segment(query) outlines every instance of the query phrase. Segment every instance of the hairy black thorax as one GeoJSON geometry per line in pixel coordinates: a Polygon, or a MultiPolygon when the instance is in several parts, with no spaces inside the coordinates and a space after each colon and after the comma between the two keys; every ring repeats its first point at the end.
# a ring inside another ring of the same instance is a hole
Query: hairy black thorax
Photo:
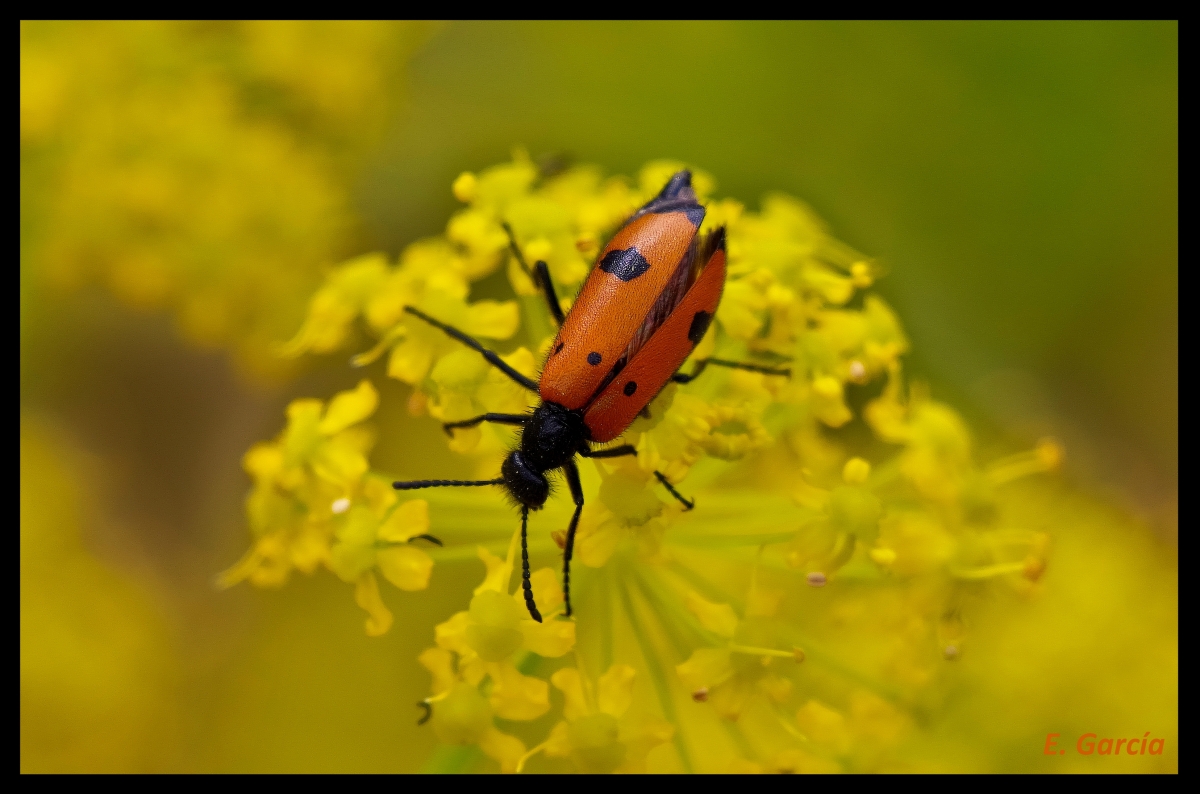
{"type": "Polygon", "coordinates": [[[518,503],[534,510],[540,509],[548,498],[550,488],[544,472],[564,467],[586,445],[588,434],[581,412],[571,411],[556,403],[543,401],[536,409],[523,429],[520,448],[510,453],[503,463],[501,473],[506,489],[518,503]]]}

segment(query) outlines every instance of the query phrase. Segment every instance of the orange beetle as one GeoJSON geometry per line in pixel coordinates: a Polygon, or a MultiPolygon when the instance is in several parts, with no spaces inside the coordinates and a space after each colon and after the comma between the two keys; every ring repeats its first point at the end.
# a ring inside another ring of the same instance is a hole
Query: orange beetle
{"type": "MultiPolygon", "coordinates": [[[[562,468],[575,505],[564,545],[563,585],[566,615],[570,615],[570,567],[576,530],[584,502],[575,456],[598,458],[637,455],[631,444],[596,450],[590,445],[617,439],[669,381],[688,383],[711,364],[785,376],[791,371],[711,358],[700,362],[692,374],[676,372],[707,331],[720,300],[726,275],[725,234],[723,226],[703,237],[697,234],[705,214],[692,189],[690,171],[676,173],[659,194],[627,220],[606,246],[568,314],[564,317],[545,262],[538,261],[530,272],[507,225],[512,251],[543,293],[559,328],[538,383],[525,377],[471,337],[408,306],[405,310],[481,353],[487,361],[526,388],[539,393],[542,401],[531,414],[487,414],[443,425],[447,432],[488,421],[523,426],[520,445],[504,459],[499,479],[476,481],[436,480],[396,482],[393,487],[404,490],[432,487],[498,485],[504,487],[521,509],[523,594],[532,619],[542,621],[532,594],[527,543],[528,512],[542,508],[551,490],[545,473],[562,468]]],[[[693,507],[659,471],[655,476],[688,510],[693,507]]]]}

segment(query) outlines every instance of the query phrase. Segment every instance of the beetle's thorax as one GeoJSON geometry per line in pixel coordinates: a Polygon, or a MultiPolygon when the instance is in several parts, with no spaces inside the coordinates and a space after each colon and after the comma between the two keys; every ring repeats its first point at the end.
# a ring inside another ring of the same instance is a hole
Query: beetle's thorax
{"type": "Polygon", "coordinates": [[[534,470],[545,471],[559,468],[566,464],[584,444],[587,438],[587,430],[581,412],[571,411],[553,402],[542,402],[534,412],[523,431],[520,451],[526,464],[534,470]]]}

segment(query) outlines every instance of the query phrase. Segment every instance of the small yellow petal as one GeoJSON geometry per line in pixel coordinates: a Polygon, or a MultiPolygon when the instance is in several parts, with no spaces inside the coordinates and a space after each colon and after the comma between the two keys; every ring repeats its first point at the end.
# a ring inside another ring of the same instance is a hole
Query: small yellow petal
{"type": "Polygon", "coordinates": [[[543,750],[547,756],[554,757],[565,757],[569,755],[571,751],[568,723],[565,721],[561,721],[555,725],[543,746],[543,750]]]}
{"type": "Polygon", "coordinates": [[[427,589],[434,564],[433,559],[425,552],[412,546],[403,545],[382,549],[376,555],[377,564],[386,579],[399,589],[407,591],[417,591],[427,589]]]}
{"type": "Polygon", "coordinates": [[[354,390],[349,390],[338,393],[331,400],[319,425],[319,430],[323,435],[331,436],[348,427],[362,421],[374,413],[379,401],[379,394],[369,380],[363,379],[354,390]]]}
{"type": "Polygon", "coordinates": [[[482,546],[477,546],[477,555],[485,564],[487,572],[483,583],[474,589],[475,596],[487,590],[503,593],[507,591],[512,572],[512,567],[511,563],[494,555],[482,546]]]}
{"type": "Polygon", "coordinates": [[[452,186],[452,191],[455,198],[464,203],[468,203],[475,197],[478,185],[478,181],[475,175],[470,172],[462,172],[455,180],[452,186]]]}
{"type": "Polygon", "coordinates": [[[430,524],[429,519],[428,501],[421,499],[414,499],[399,505],[383,523],[379,528],[377,535],[380,540],[396,543],[403,543],[415,536],[428,533],[430,524]]]}
{"type": "Polygon", "coordinates": [[[277,444],[257,443],[246,453],[243,459],[243,468],[257,482],[268,482],[278,475],[283,468],[284,460],[282,451],[277,444]]]}
{"type": "Polygon", "coordinates": [[[461,681],[451,689],[446,697],[433,704],[432,726],[438,738],[444,743],[464,745],[481,743],[494,730],[492,711],[487,701],[473,685],[461,681]]]}
{"type": "Polygon", "coordinates": [[[685,688],[689,691],[695,691],[704,688],[710,689],[727,680],[734,672],[731,662],[731,653],[728,649],[716,648],[701,648],[694,651],[688,660],[676,666],[676,670],[685,688]]]}
{"type": "Polygon", "coordinates": [[[600,712],[619,718],[627,711],[632,702],[633,692],[633,683],[637,673],[634,668],[626,664],[615,664],[597,680],[597,705],[600,712]]]}
{"type": "Polygon", "coordinates": [[[427,648],[417,658],[419,663],[429,671],[433,678],[431,689],[432,693],[436,695],[449,690],[458,682],[458,677],[454,669],[454,659],[451,652],[442,648],[427,648]]]}
{"type": "Polygon", "coordinates": [[[844,752],[850,743],[851,738],[845,717],[839,712],[814,699],[809,701],[797,712],[796,719],[800,730],[813,741],[837,752],[844,752]]]}
{"type": "Polygon", "coordinates": [[[500,764],[501,772],[506,773],[514,773],[521,758],[525,755],[526,747],[520,739],[493,728],[485,731],[479,742],[480,749],[488,756],[500,764]]]}
{"type": "Polygon", "coordinates": [[[583,686],[582,679],[577,669],[568,667],[556,671],[551,677],[551,683],[563,693],[564,697],[563,715],[567,720],[572,721],[580,719],[590,713],[583,686]]]}
{"type": "Polygon", "coordinates": [[[469,334],[494,339],[507,339],[516,333],[520,320],[518,304],[514,301],[503,301],[482,300],[469,305],[467,316],[462,330],[469,334]]]}
{"type": "Polygon", "coordinates": [[[703,627],[722,637],[731,638],[736,632],[739,621],[737,614],[728,604],[720,604],[709,602],[694,592],[689,592],[686,601],[686,606],[698,619],[703,627]]]}
{"type": "Polygon", "coordinates": [[[393,348],[388,365],[388,375],[409,384],[419,383],[428,373],[433,362],[434,350],[419,340],[406,338],[393,348]]]}
{"type": "Polygon", "coordinates": [[[523,645],[524,638],[519,626],[524,618],[525,611],[506,595],[490,590],[486,590],[473,597],[468,611],[470,620],[466,628],[466,641],[475,652],[486,661],[498,662],[507,659],[523,645]]]}
{"type": "Polygon", "coordinates": [[[850,485],[860,485],[866,482],[870,475],[871,468],[870,463],[862,458],[854,457],[847,461],[843,469],[843,481],[850,485]]]}
{"type": "MultiPolygon", "coordinates": [[[[563,604],[563,597],[562,588],[559,582],[557,573],[552,568],[542,568],[531,573],[530,580],[535,600],[541,613],[545,615],[550,615],[556,612],[563,604]]],[[[522,589],[518,589],[512,596],[524,607],[524,597],[522,589]]]]}
{"type": "Polygon", "coordinates": [[[489,701],[496,715],[504,719],[521,720],[533,720],[549,711],[549,688],[546,682],[540,679],[523,675],[510,663],[500,663],[492,666],[490,670],[493,685],[489,701]]]}
{"type": "Polygon", "coordinates": [[[393,615],[383,602],[381,598],[377,581],[373,574],[368,572],[358,579],[355,590],[355,599],[358,606],[368,612],[368,617],[365,623],[366,632],[368,636],[380,636],[388,632],[393,622],[393,615]]]}
{"type": "Polygon", "coordinates": [[[535,653],[548,658],[555,658],[563,656],[573,648],[575,643],[575,623],[571,621],[549,620],[539,623],[531,619],[523,619],[518,627],[524,638],[524,646],[535,653]]]}
{"type": "Polygon", "coordinates": [[[435,626],[435,641],[439,647],[448,650],[464,655],[474,653],[466,641],[466,631],[471,619],[467,611],[460,611],[444,622],[435,626]]]}

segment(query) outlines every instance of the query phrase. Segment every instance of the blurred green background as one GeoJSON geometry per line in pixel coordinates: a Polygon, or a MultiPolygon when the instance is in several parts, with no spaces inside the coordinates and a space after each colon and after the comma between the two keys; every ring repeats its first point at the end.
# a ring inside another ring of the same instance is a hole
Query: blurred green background
{"type": "MultiPolygon", "coordinates": [[[[810,202],[839,238],[885,263],[890,275],[879,285],[912,336],[909,369],[968,416],[985,451],[1054,434],[1065,442],[1070,480],[1141,521],[1149,544],[1171,560],[1177,521],[1178,25],[1169,23],[666,23],[448,24],[404,29],[375,46],[394,56],[345,129],[320,126],[326,116],[277,101],[261,68],[237,106],[286,130],[343,202],[344,225],[295,250],[315,252],[259,334],[284,340],[297,326],[321,265],[376,247],[394,254],[415,238],[438,233],[456,205],[448,187],[457,174],[504,159],[514,144],[632,174],[647,160],[668,156],[694,163],[716,175],[719,193],[754,205],[767,190],[782,190],[810,202]]],[[[427,680],[413,660],[476,572],[441,568],[429,591],[394,599],[398,629],[380,640],[363,637],[359,613],[341,583],[328,576],[296,579],[284,591],[213,591],[210,581],[244,549],[242,451],[280,429],[284,404],[296,395],[326,395],[358,379],[339,355],[295,371],[246,364],[221,337],[203,338],[173,304],[135,299],[103,280],[61,277],[62,195],[93,131],[26,132],[27,97],[69,70],[71,36],[125,41],[113,53],[133,52],[116,87],[170,85],[181,73],[229,63],[222,42],[242,34],[218,26],[185,28],[178,35],[208,42],[198,65],[147,51],[153,29],[22,27],[21,397],[22,401],[22,768],[144,770],[416,770],[428,755],[434,738],[412,726],[427,680]]],[[[412,438],[412,456],[396,445],[377,464],[401,474],[461,467],[449,454],[426,461],[436,429],[398,409],[380,414],[383,436],[412,438]]],[[[320,85],[326,71],[373,68],[359,39],[330,35],[307,53],[313,96],[343,96],[320,85]]],[[[73,94],[64,88],[47,124],[67,126],[73,94]]],[[[403,406],[405,387],[379,379],[386,405],[403,406]]],[[[281,178],[276,187],[284,203],[302,191],[281,178]]]]}

